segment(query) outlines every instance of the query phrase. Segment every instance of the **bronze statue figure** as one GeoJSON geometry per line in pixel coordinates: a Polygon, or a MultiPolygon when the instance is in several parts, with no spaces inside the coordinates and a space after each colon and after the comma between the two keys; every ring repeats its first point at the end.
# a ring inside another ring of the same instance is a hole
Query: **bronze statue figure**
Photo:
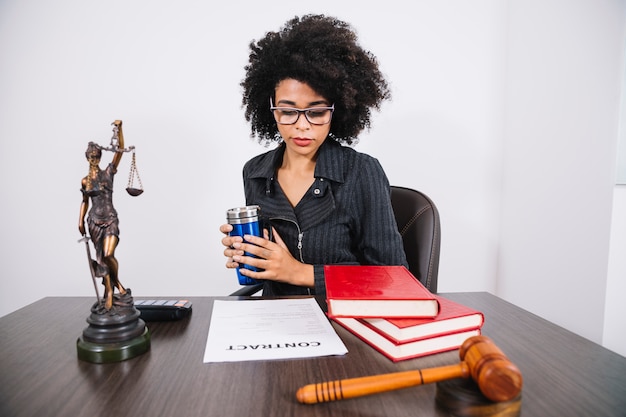
{"type": "Polygon", "coordinates": [[[104,148],[93,142],[89,142],[85,155],[89,163],[89,173],[82,180],[82,201],[80,206],[79,225],[79,230],[84,240],[88,240],[85,227],[85,217],[88,212],[87,223],[88,230],[96,252],[96,260],[90,260],[91,264],[92,277],[102,277],[105,289],[102,303],[97,292],[100,307],[109,312],[114,304],[125,305],[132,301],[127,291],[121,283],[118,274],[119,266],[114,254],[119,241],[118,217],[112,199],[114,177],[123,154],[134,148],[125,149],[121,120],[116,120],[113,124],[113,135],[110,148],[104,148]],[[103,171],[99,166],[103,150],[115,152],[111,162],[103,171]],[[116,287],[120,294],[113,296],[116,287]]]}
{"type": "Polygon", "coordinates": [[[104,147],[94,142],[89,142],[85,155],[89,163],[89,173],[82,179],[81,186],[82,198],[78,226],[82,239],[78,240],[86,244],[88,260],[91,274],[96,292],[97,300],[92,306],[87,322],[89,326],[84,329],[82,335],[76,342],[78,358],[93,363],[105,363],[123,361],[144,353],[150,349],[150,333],[139,311],[135,308],[130,288],[124,288],[119,278],[119,265],[114,253],[119,242],[119,222],[117,212],[113,204],[114,178],[124,152],[133,152],[129,182],[127,190],[131,196],[137,196],[143,192],[136,166],[134,147],[125,148],[121,119],[112,122],[113,130],[110,146],[104,147]],[[103,169],[99,168],[103,151],[113,151],[113,160],[103,169]],[[105,290],[101,300],[96,281],[97,276],[102,279],[105,290]],[[91,255],[89,240],[92,240],[95,251],[95,261],[91,255]],[[133,188],[133,176],[138,178],[140,188],[133,188]]]}

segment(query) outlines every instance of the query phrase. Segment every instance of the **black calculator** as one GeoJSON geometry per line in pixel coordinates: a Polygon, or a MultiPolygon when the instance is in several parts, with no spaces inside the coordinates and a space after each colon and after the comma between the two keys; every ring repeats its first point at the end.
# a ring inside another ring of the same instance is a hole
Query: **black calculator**
{"type": "Polygon", "coordinates": [[[189,300],[181,299],[144,299],[140,300],[135,300],[134,305],[136,309],[140,311],[140,317],[145,321],[168,321],[179,320],[189,316],[192,310],[192,304],[189,300]]]}

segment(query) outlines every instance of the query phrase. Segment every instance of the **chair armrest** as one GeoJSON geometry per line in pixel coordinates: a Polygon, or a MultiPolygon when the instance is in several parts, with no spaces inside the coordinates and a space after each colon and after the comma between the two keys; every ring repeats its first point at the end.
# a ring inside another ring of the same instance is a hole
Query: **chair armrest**
{"type": "Polygon", "coordinates": [[[249,296],[253,295],[263,289],[263,285],[264,284],[261,283],[257,284],[244,286],[238,290],[230,294],[230,296],[249,296]]]}

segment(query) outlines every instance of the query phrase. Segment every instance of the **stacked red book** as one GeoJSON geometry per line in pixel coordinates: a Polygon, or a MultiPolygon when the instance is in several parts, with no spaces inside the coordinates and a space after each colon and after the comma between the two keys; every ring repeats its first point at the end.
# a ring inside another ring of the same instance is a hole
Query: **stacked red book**
{"type": "Polygon", "coordinates": [[[481,312],[431,293],[403,266],[325,266],[325,273],[327,289],[328,316],[393,361],[399,361],[456,349],[469,337],[479,335],[485,318],[481,312]]]}

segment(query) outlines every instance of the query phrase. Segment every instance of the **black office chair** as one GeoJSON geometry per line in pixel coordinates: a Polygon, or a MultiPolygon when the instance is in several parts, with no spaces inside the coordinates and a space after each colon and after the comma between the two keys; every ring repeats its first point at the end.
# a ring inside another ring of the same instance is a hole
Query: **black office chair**
{"type": "Polygon", "coordinates": [[[248,285],[244,286],[238,290],[230,294],[230,296],[251,296],[262,290],[263,286],[263,284],[255,284],[251,285],[248,285]]]}
{"type": "MultiPolygon", "coordinates": [[[[391,201],[398,228],[403,240],[404,248],[411,273],[421,281],[432,293],[436,293],[437,287],[441,232],[440,227],[440,220],[438,211],[432,200],[423,193],[417,190],[396,186],[391,186],[391,201]]],[[[262,289],[262,284],[243,287],[229,295],[236,296],[247,296],[255,294],[262,289]]]]}
{"type": "Polygon", "coordinates": [[[393,209],[399,231],[402,237],[410,272],[416,277],[433,293],[437,292],[438,273],[440,253],[441,234],[439,213],[433,201],[422,192],[408,188],[396,186],[391,186],[391,197],[393,209]]]}

